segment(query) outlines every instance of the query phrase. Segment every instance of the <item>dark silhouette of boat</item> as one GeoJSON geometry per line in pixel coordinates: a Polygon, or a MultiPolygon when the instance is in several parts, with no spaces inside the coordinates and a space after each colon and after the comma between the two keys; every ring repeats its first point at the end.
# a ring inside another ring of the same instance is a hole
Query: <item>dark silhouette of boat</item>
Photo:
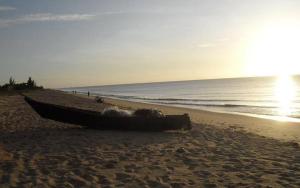
{"type": "Polygon", "coordinates": [[[141,116],[119,117],[112,117],[103,115],[99,112],[87,110],[80,109],[69,107],[46,103],[34,100],[26,96],[25,95],[25,100],[41,117],[65,123],[68,123],[82,126],[88,128],[103,130],[112,130],[135,131],[157,131],[178,130],[182,129],[185,130],[189,130],[192,128],[191,121],[188,114],[180,115],[169,115],[161,117],[145,117],[141,116]]]}

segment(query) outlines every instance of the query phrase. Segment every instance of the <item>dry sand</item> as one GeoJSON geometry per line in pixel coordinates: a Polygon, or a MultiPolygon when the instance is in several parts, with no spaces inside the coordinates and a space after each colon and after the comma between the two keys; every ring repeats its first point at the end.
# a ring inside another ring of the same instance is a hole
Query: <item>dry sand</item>
{"type": "MultiPolygon", "coordinates": [[[[235,124],[242,123],[241,116],[228,116],[218,114],[203,112],[201,116],[196,117],[196,112],[191,113],[192,119],[196,121],[203,119],[200,124],[194,125],[193,131],[183,132],[168,132],[152,133],[105,131],[89,130],[74,126],[40,118],[20,96],[0,96],[0,187],[152,187],[287,187],[300,187],[300,150],[297,144],[289,142],[283,142],[249,133],[237,128],[235,124]],[[220,121],[222,125],[213,124],[220,121]],[[231,127],[229,121],[234,121],[231,127]],[[227,125],[220,128],[223,124],[227,125]]],[[[55,91],[31,92],[30,94],[33,98],[57,104],[61,104],[88,109],[100,110],[108,106],[107,104],[101,105],[89,100],[55,91]]],[[[170,113],[176,112],[180,113],[184,111],[180,111],[167,107],[164,111],[170,113]]],[[[258,120],[252,123],[258,123],[264,120],[258,120]]],[[[137,104],[130,103],[135,108],[137,104]]]]}

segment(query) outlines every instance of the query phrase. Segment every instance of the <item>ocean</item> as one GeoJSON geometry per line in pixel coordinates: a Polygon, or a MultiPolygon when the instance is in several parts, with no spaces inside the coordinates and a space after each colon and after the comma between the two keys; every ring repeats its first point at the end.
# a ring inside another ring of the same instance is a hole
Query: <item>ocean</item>
{"type": "Polygon", "coordinates": [[[281,120],[286,121],[300,121],[300,75],[297,76],[263,77],[241,78],[203,80],[183,81],[152,83],[134,84],[97,86],[70,88],[65,88],[61,90],[69,92],[76,91],[79,93],[86,93],[89,91],[91,95],[98,96],[108,97],[132,101],[158,104],[196,109],[227,113],[241,114],[281,120]]]}

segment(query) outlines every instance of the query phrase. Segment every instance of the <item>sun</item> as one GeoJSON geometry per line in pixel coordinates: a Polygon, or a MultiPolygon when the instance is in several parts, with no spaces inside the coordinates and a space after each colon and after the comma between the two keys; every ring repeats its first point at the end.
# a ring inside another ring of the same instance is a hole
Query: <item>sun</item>
{"type": "Polygon", "coordinates": [[[249,42],[246,52],[246,71],[248,75],[262,76],[269,75],[277,75],[281,76],[283,75],[300,74],[300,28],[292,25],[284,24],[279,25],[270,26],[263,29],[252,37],[249,42]]]}

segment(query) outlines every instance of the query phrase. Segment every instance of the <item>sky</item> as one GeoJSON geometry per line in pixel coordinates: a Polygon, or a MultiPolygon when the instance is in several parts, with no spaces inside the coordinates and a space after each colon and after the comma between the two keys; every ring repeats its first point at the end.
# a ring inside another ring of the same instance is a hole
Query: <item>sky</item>
{"type": "Polygon", "coordinates": [[[282,73],[291,74],[300,74],[300,59],[298,53],[300,41],[298,34],[300,26],[300,0],[294,0],[125,0],[0,0],[0,84],[6,83],[11,75],[18,81],[26,81],[29,76],[33,77],[40,85],[50,88],[115,84],[204,79],[234,77],[272,75],[282,73]]]}

